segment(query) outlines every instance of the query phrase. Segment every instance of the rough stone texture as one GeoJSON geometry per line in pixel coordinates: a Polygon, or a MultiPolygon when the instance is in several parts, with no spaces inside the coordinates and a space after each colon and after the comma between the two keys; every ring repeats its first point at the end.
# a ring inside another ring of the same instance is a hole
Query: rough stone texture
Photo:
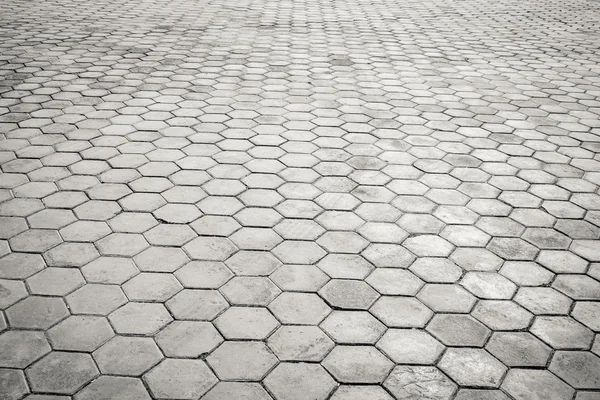
{"type": "Polygon", "coordinates": [[[600,68],[598,33],[600,5],[595,1],[355,0],[265,0],[196,2],[189,0],[61,0],[32,2],[0,1],[0,398],[13,400],[178,399],[302,400],[597,399],[600,388],[600,68]]]}

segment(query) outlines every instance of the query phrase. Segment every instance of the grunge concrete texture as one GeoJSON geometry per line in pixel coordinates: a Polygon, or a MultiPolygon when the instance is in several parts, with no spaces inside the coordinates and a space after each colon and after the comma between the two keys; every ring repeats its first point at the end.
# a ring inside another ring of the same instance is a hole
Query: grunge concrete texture
{"type": "Polygon", "coordinates": [[[598,1],[514,0],[172,0],[2,0],[0,8],[0,398],[12,400],[188,399],[223,400],[447,400],[591,400],[600,398],[600,9],[598,1]]]}

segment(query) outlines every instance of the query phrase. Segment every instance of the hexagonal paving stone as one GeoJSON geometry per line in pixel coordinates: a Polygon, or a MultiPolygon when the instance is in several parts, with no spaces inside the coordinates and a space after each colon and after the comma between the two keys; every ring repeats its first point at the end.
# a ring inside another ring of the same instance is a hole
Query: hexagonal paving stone
{"type": "Polygon", "coordinates": [[[259,340],[264,339],[277,328],[279,324],[268,310],[264,308],[238,307],[232,307],[228,309],[215,320],[215,325],[226,339],[250,339],[259,340]]]}
{"type": "Polygon", "coordinates": [[[373,344],[378,341],[385,331],[386,327],[369,313],[362,311],[334,311],[320,324],[321,328],[331,336],[337,343],[360,344],[373,344]]]}
{"type": "Polygon", "coordinates": [[[26,370],[26,374],[31,385],[32,391],[62,394],[73,394],[86,384],[98,376],[99,373],[90,355],[81,353],[56,352],[52,352],[31,366],[26,370]]]}
{"type": "Polygon", "coordinates": [[[456,390],[457,386],[436,367],[426,366],[396,366],[384,382],[384,386],[397,398],[424,398],[438,400],[450,400],[456,390]]]}
{"type": "Polygon", "coordinates": [[[10,399],[17,399],[21,398],[29,392],[29,389],[24,375],[22,371],[11,369],[0,368],[0,394],[3,398],[10,399]]]}
{"type": "Polygon", "coordinates": [[[490,330],[484,325],[469,315],[461,314],[435,314],[427,327],[427,331],[433,335],[446,345],[451,346],[466,346],[479,347],[483,346],[490,334],[490,330]]]}
{"type": "Polygon", "coordinates": [[[547,371],[523,369],[511,369],[508,373],[502,385],[502,389],[515,398],[523,398],[539,400],[546,399],[560,399],[573,398],[574,390],[551,373],[547,371]]]}
{"type": "Polygon", "coordinates": [[[308,265],[283,265],[268,277],[280,288],[287,291],[296,291],[315,292],[324,286],[330,278],[316,266],[308,265]]]}
{"type": "Polygon", "coordinates": [[[475,297],[460,286],[451,284],[444,285],[440,284],[427,284],[418,294],[418,299],[433,310],[437,312],[447,312],[466,313],[470,311],[476,301],[475,297]]]}
{"type": "Polygon", "coordinates": [[[336,386],[336,382],[331,377],[320,365],[303,363],[281,363],[268,375],[264,382],[269,391],[274,394],[277,399],[286,400],[300,400],[308,398],[316,400],[322,400],[326,399],[336,386]]]}
{"type": "Polygon", "coordinates": [[[280,261],[268,252],[260,251],[254,251],[242,250],[227,259],[225,263],[236,275],[249,275],[254,276],[269,275],[281,265],[280,261]]]}
{"type": "Polygon", "coordinates": [[[190,260],[185,253],[179,248],[151,246],[133,258],[136,264],[141,271],[156,272],[173,272],[190,260]]]}
{"type": "Polygon", "coordinates": [[[594,336],[592,331],[572,318],[568,317],[554,316],[539,316],[534,321],[529,330],[540,339],[555,349],[579,349],[586,350],[590,348],[594,336]]]}
{"type": "Polygon", "coordinates": [[[48,337],[54,350],[63,350],[72,351],[91,352],[95,350],[102,344],[114,336],[113,330],[105,317],[87,316],[71,316],[55,326],[48,331],[48,337]]]}
{"type": "Polygon", "coordinates": [[[553,357],[549,369],[552,372],[576,389],[600,389],[600,357],[589,352],[579,351],[557,351],[553,357]]]}
{"type": "Polygon", "coordinates": [[[136,255],[149,246],[149,245],[141,234],[120,233],[113,233],[101,239],[97,242],[97,246],[101,254],[113,256],[126,256],[130,257],[136,255]]]}
{"type": "Polygon", "coordinates": [[[221,343],[223,339],[219,332],[209,322],[189,321],[174,321],[159,333],[155,338],[156,342],[167,357],[195,358],[209,353],[221,343]]]}
{"type": "Polygon", "coordinates": [[[221,288],[221,292],[231,304],[238,305],[261,306],[266,306],[282,292],[270,279],[263,277],[239,276],[232,279],[221,288]]]}
{"type": "Polygon", "coordinates": [[[167,310],[162,304],[142,303],[130,302],[109,315],[109,320],[118,334],[126,334],[152,335],[172,321],[172,317],[167,310]]]}
{"type": "Polygon", "coordinates": [[[334,346],[334,342],[320,329],[314,326],[282,326],[272,335],[268,339],[267,344],[280,360],[285,361],[321,361],[334,346]]]}
{"type": "Polygon", "coordinates": [[[183,288],[177,279],[172,274],[154,273],[140,273],[121,286],[130,301],[158,301],[163,302],[168,300],[183,288]]]}
{"type": "Polygon", "coordinates": [[[140,272],[131,259],[122,257],[100,257],[81,268],[81,271],[87,282],[92,283],[117,284],[121,284],[140,272]]]}
{"type": "MultiPolygon", "coordinates": [[[[166,305],[176,319],[199,320],[212,320],[222,311],[228,307],[228,304],[222,296],[216,290],[200,290],[184,289],[168,301],[166,305]]],[[[171,320],[170,316],[167,318],[166,309],[163,314],[161,310],[160,315],[165,314],[165,318],[161,318],[162,321],[171,320]]]]}
{"type": "Polygon", "coordinates": [[[79,270],[74,268],[46,268],[26,280],[32,294],[60,296],[64,296],[85,284],[85,281],[83,276],[79,270]]]}
{"type": "Polygon", "coordinates": [[[165,399],[197,399],[205,393],[219,381],[202,360],[191,360],[165,359],[150,371],[144,375],[144,379],[153,395],[158,398],[165,399]]]}
{"type": "Polygon", "coordinates": [[[331,310],[316,294],[284,292],[269,304],[269,309],[283,324],[296,324],[315,325],[319,323],[328,315],[331,310]]]}
{"type": "Polygon", "coordinates": [[[495,332],[486,345],[486,349],[506,365],[510,367],[544,367],[551,355],[551,349],[540,341],[530,334],[525,332],[495,332]]]}
{"type": "Polygon", "coordinates": [[[242,342],[226,341],[221,345],[207,357],[207,361],[220,379],[227,381],[233,380],[260,381],[267,373],[270,369],[278,363],[277,359],[262,342],[258,342],[246,341],[242,342]]]}
{"type": "Polygon", "coordinates": [[[354,280],[350,280],[332,279],[319,291],[319,295],[329,303],[332,307],[344,309],[359,309],[366,310],[376,301],[379,296],[377,292],[365,282],[354,280]]]}
{"type": "Polygon", "coordinates": [[[51,349],[46,338],[42,332],[13,330],[0,334],[0,367],[24,369],[32,363],[51,351],[51,349]]]}
{"type": "Polygon", "coordinates": [[[45,268],[45,263],[42,257],[38,254],[18,253],[10,253],[0,259],[0,278],[15,279],[24,279],[45,268]]]}
{"type": "Polygon", "coordinates": [[[140,376],[145,372],[158,363],[163,357],[159,349],[152,338],[136,337],[116,336],[109,341],[92,354],[102,374],[134,376],[140,376]]]}
{"type": "Polygon", "coordinates": [[[337,345],[325,359],[322,364],[335,378],[344,383],[379,383],[383,381],[393,366],[392,362],[378,351],[375,347],[367,346],[349,346],[337,345]]]}
{"type": "Polygon", "coordinates": [[[119,285],[87,284],[67,296],[66,300],[73,314],[86,314],[107,315],[128,301],[119,285]]]}
{"type": "Polygon", "coordinates": [[[422,364],[429,365],[434,364],[445,348],[445,347],[425,331],[412,329],[389,329],[377,343],[377,347],[391,358],[391,360],[398,364],[422,364]]]}
{"type": "Polygon", "coordinates": [[[69,315],[68,310],[64,302],[61,298],[51,297],[47,297],[29,296],[29,297],[7,309],[6,314],[7,319],[11,327],[19,329],[39,329],[44,330],[48,329],[69,315]]]}
{"type": "Polygon", "coordinates": [[[196,260],[223,261],[233,254],[237,249],[236,247],[232,242],[225,238],[209,237],[197,237],[197,238],[188,243],[184,246],[184,250],[188,253],[191,258],[196,260]]]}
{"type": "Polygon", "coordinates": [[[482,349],[466,348],[451,348],[447,350],[438,364],[439,368],[447,374],[460,385],[486,387],[498,387],[504,374],[507,369],[503,364],[482,349]]]}

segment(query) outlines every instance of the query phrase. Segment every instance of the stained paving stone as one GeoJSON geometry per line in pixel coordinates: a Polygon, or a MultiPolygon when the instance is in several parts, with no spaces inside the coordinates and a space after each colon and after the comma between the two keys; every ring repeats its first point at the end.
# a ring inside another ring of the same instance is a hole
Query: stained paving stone
{"type": "Polygon", "coordinates": [[[555,2],[444,3],[394,0],[324,3],[312,0],[292,5],[261,0],[230,7],[221,0],[208,4],[106,0],[101,8],[60,0],[41,9],[8,0],[0,5],[2,87],[0,101],[0,339],[8,365],[0,364],[0,398],[36,400],[125,398],[354,399],[597,399],[600,316],[600,195],[597,59],[592,55],[597,5],[579,0],[569,7],[555,2]],[[101,375],[81,378],[75,365],[50,371],[57,379],[31,379],[23,374],[55,354],[88,359],[92,353],[101,375]],[[367,348],[399,364],[389,375],[359,369],[374,359],[331,356],[367,348]],[[39,383],[59,385],[66,392],[39,389],[39,383]]]}

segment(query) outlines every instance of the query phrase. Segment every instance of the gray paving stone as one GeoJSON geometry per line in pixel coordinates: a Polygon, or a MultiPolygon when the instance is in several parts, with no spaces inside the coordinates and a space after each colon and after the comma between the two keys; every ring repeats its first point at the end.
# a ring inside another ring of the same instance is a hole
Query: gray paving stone
{"type": "Polygon", "coordinates": [[[545,399],[562,399],[573,398],[574,390],[548,371],[513,369],[508,372],[502,387],[505,391],[516,398],[545,399]]]}
{"type": "Polygon", "coordinates": [[[389,373],[393,366],[392,362],[374,347],[368,346],[347,346],[339,345],[334,348],[325,359],[322,364],[336,379],[344,383],[381,383],[389,373]]]}
{"type": "Polygon", "coordinates": [[[150,371],[144,375],[144,379],[153,395],[158,398],[173,399],[195,399],[207,392],[218,380],[202,360],[189,360],[165,359],[150,371]]]}
{"type": "Polygon", "coordinates": [[[163,356],[152,338],[121,336],[116,336],[92,353],[100,370],[103,374],[133,376],[140,376],[146,371],[155,365],[159,363],[163,356]]]}
{"type": "Polygon", "coordinates": [[[278,363],[277,359],[262,342],[248,341],[243,342],[227,341],[219,346],[207,359],[208,364],[212,367],[219,379],[227,381],[236,381],[240,380],[251,381],[259,381],[263,379],[268,372],[278,363]]]}
{"type": "Polygon", "coordinates": [[[26,374],[31,385],[32,391],[60,394],[73,394],[83,386],[98,376],[99,372],[96,367],[90,355],[81,353],[56,352],[52,352],[31,366],[26,370],[26,374]]]}
{"type": "Polygon", "coordinates": [[[322,400],[326,399],[336,386],[336,382],[332,378],[319,364],[297,363],[280,363],[267,377],[264,381],[265,385],[274,396],[278,399],[287,400],[299,400],[307,397],[317,400],[322,400]]]}
{"type": "Polygon", "coordinates": [[[498,387],[507,368],[499,361],[488,353],[481,349],[467,348],[451,348],[446,351],[438,364],[439,368],[461,385],[485,387],[498,387]]]}
{"type": "Polygon", "coordinates": [[[458,386],[454,383],[437,368],[430,366],[401,366],[396,366],[384,383],[384,386],[397,398],[415,399],[423,398],[437,400],[444,400],[451,399],[458,386]]]}

